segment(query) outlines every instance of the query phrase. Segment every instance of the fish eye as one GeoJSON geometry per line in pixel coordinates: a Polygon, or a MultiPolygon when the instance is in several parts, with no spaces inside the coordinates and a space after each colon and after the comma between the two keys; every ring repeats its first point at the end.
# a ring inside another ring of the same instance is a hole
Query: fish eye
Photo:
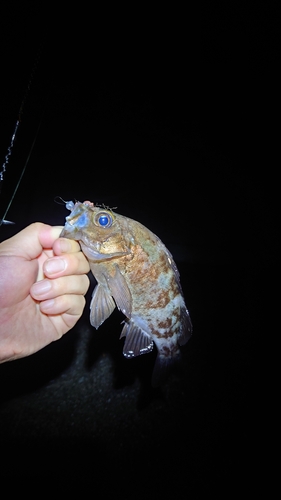
{"type": "Polygon", "coordinates": [[[94,220],[95,224],[101,227],[106,228],[110,227],[112,225],[113,219],[111,215],[107,212],[100,212],[95,216],[94,220]]]}

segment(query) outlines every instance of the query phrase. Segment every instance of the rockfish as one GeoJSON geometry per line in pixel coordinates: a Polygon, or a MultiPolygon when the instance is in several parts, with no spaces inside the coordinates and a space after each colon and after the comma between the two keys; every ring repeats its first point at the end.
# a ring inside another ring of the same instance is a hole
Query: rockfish
{"type": "Polygon", "coordinates": [[[151,352],[155,343],[157,350],[157,355],[152,377],[152,385],[156,387],[163,382],[167,368],[180,357],[180,347],[188,341],[192,333],[192,323],[183,296],[178,270],[171,254],[159,238],[142,224],[125,216],[116,213],[111,210],[95,205],[87,200],[83,203],[66,202],[66,206],[72,213],[67,217],[61,236],[78,241],[84,254],[89,262],[91,271],[97,282],[90,304],[90,324],[97,329],[111,314],[116,306],[125,316],[120,338],[125,337],[123,352],[126,359],[151,352]]]}

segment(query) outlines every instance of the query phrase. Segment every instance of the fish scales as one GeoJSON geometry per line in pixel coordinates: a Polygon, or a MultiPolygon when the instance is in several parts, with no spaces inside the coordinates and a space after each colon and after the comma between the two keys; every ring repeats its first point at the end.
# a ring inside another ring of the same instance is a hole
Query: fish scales
{"type": "Polygon", "coordinates": [[[192,323],[183,296],[178,269],[170,252],[156,235],[139,222],[87,201],[74,203],[68,201],[67,206],[72,212],[67,218],[61,236],[77,240],[89,262],[91,270],[97,282],[90,305],[90,323],[97,329],[110,315],[116,306],[125,316],[124,323],[120,338],[125,337],[123,352],[125,357],[130,358],[150,352],[156,344],[157,355],[152,377],[152,386],[159,386],[163,381],[169,368],[180,357],[180,347],[188,341],[192,333],[192,323]]]}

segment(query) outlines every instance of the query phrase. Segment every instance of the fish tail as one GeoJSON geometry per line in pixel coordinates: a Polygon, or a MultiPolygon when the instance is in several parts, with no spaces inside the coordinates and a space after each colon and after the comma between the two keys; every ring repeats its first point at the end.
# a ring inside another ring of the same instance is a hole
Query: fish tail
{"type": "Polygon", "coordinates": [[[181,354],[179,350],[178,353],[172,357],[168,357],[158,352],[155,362],[152,377],[151,383],[152,387],[157,388],[165,383],[173,368],[179,363],[181,359],[181,354]]]}

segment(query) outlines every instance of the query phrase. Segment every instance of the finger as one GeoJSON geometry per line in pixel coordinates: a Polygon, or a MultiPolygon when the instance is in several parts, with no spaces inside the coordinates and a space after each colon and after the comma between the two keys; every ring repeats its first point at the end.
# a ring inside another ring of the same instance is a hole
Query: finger
{"type": "Polygon", "coordinates": [[[80,275],[70,276],[65,276],[52,280],[44,279],[33,284],[30,289],[30,294],[35,300],[42,301],[55,298],[61,296],[65,294],[70,295],[70,294],[79,295],[85,295],[89,287],[90,282],[88,276],[84,274],[80,275]]]}
{"type": "Polygon", "coordinates": [[[52,249],[54,243],[61,233],[63,226],[51,226],[40,222],[36,222],[29,225],[10,238],[1,243],[0,251],[2,254],[23,257],[29,260],[37,258],[41,253],[43,249],[52,249]]]}
{"type": "Polygon", "coordinates": [[[6,255],[10,255],[22,257],[28,260],[34,259],[40,255],[43,248],[51,249],[54,241],[58,233],[58,228],[37,222],[29,225],[18,233],[1,244],[1,251],[6,255]]]}
{"type": "MultiPolygon", "coordinates": [[[[50,316],[57,316],[62,315],[73,316],[74,320],[74,324],[77,320],[77,317],[80,317],[82,313],[86,303],[85,297],[82,295],[62,295],[53,299],[45,300],[39,304],[41,312],[50,316]]],[[[69,322],[67,322],[67,323],[69,327],[69,322]]]]}
{"type": "Polygon", "coordinates": [[[80,245],[77,241],[66,238],[59,238],[55,240],[53,246],[53,250],[56,255],[60,255],[68,253],[73,253],[81,251],[80,245]]]}
{"type": "Polygon", "coordinates": [[[62,276],[73,275],[86,274],[90,271],[90,267],[88,262],[83,253],[81,251],[75,253],[65,254],[62,256],[56,256],[49,259],[44,262],[43,266],[43,270],[46,276],[50,278],[56,278],[62,276]]]}
{"type": "Polygon", "coordinates": [[[42,226],[39,233],[39,241],[43,248],[52,248],[54,243],[59,237],[63,228],[63,226],[52,226],[44,224],[41,224],[42,226]]]}

